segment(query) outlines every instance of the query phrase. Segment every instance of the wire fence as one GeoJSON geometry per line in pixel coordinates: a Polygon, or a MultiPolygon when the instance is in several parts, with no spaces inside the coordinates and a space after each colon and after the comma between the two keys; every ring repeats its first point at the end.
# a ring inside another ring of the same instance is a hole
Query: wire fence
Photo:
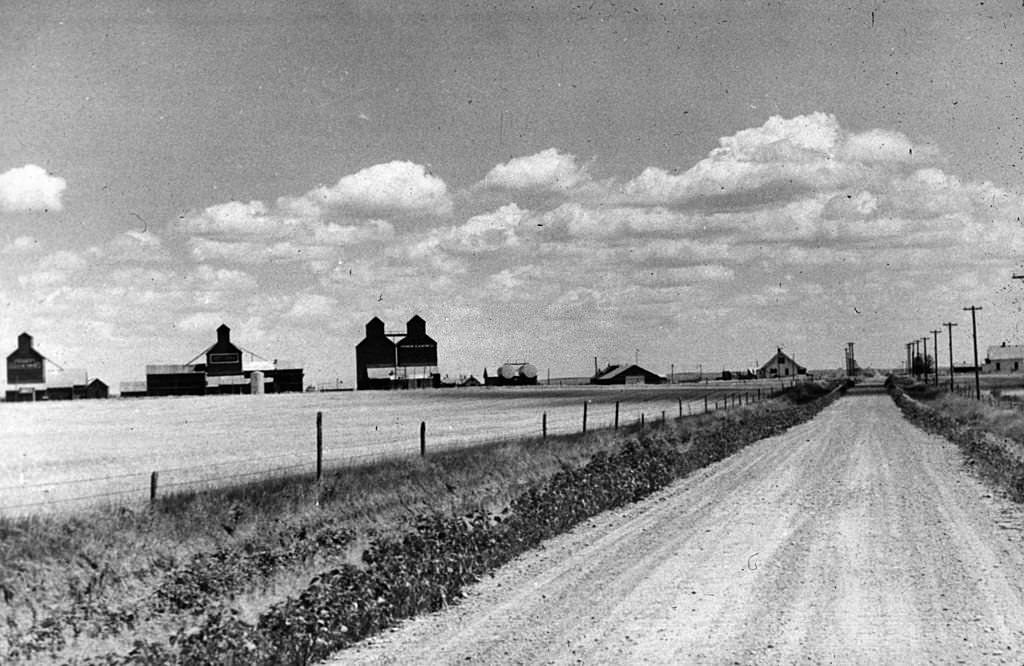
{"type": "Polygon", "coordinates": [[[149,470],[48,481],[31,481],[0,485],[0,515],[21,515],[50,511],[72,510],[97,505],[139,506],[170,494],[202,491],[285,477],[306,476],[316,479],[333,471],[390,460],[416,457],[499,442],[535,438],[540,439],[640,425],[653,425],[667,420],[730,409],[775,397],[784,386],[777,382],[770,386],[733,390],[711,389],[669,399],[663,395],[638,393],[633,400],[612,400],[600,395],[571,404],[553,405],[537,414],[521,413],[505,414],[506,418],[474,423],[471,430],[459,430],[423,421],[398,444],[345,446],[324,437],[323,419],[331,420],[333,414],[318,411],[310,429],[310,441],[318,444],[304,450],[187,465],[157,467],[149,470]]]}

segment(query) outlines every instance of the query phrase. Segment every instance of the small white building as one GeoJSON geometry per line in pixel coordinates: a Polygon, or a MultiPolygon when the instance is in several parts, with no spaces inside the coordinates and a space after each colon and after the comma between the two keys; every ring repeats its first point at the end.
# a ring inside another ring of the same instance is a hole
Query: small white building
{"type": "Polygon", "coordinates": [[[987,374],[1012,374],[1024,371],[1024,345],[1008,345],[1004,343],[998,346],[989,346],[981,372],[987,374]]]}
{"type": "Polygon", "coordinates": [[[789,356],[783,352],[781,348],[777,348],[776,354],[756,371],[758,378],[791,378],[800,375],[806,375],[806,368],[798,364],[789,356]]]}

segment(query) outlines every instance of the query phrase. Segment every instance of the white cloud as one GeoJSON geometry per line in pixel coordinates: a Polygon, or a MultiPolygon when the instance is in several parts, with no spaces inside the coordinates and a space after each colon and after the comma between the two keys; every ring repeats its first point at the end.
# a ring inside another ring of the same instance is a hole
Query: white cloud
{"type": "Polygon", "coordinates": [[[934,149],[929,146],[916,146],[903,133],[878,129],[874,129],[865,132],[848,136],[837,152],[839,159],[868,162],[883,162],[887,161],[910,162],[915,161],[915,147],[917,151],[916,159],[934,155],[934,149]]]}
{"type": "Polygon", "coordinates": [[[303,320],[331,318],[339,315],[339,307],[336,299],[322,294],[306,293],[297,296],[293,304],[284,316],[292,319],[303,320]]]}
{"type": "Polygon", "coordinates": [[[277,261],[290,262],[324,259],[332,256],[336,250],[329,246],[311,245],[287,241],[282,241],[268,244],[251,241],[232,242],[202,238],[194,238],[189,241],[192,256],[199,261],[222,260],[245,264],[260,264],[277,261]]]}
{"type": "Polygon", "coordinates": [[[202,331],[206,332],[213,331],[224,322],[224,314],[217,312],[196,312],[181,319],[176,323],[177,328],[187,331],[202,331]]]}
{"type": "Polygon", "coordinates": [[[254,291],[258,284],[256,279],[248,273],[234,269],[218,268],[204,264],[196,267],[195,271],[189,279],[200,289],[211,291],[225,291],[235,293],[254,291]]]}
{"type": "Polygon", "coordinates": [[[118,263],[130,261],[152,263],[157,263],[170,261],[171,257],[164,245],[162,240],[157,234],[147,231],[128,231],[120,234],[104,245],[90,248],[89,253],[91,257],[111,263],[118,263]]]}
{"type": "Polygon", "coordinates": [[[425,214],[441,216],[449,214],[452,209],[452,202],[444,181],[428,172],[425,166],[406,161],[394,161],[387,163],[375,165],[341,178],[333,187],[322,186],[309,192],[301,198],[279,200],[283,207],[292,210],[308,210],[311,203],[324,208],[335,208],[371,216],[380,216],[390,214],[425,214]]]}
{"type": "Polygon", "coordinates": [[[174,232],[188,236],[193,257],[201,261],[220,259],[242,263],[256,263],[264,261],[313,261],[323,270],[323,260],[335,254],[340,247],[387,241],[395,235],[395,227],[389,216],[399,217],[420,214],[430,217],[450,213],[452,203],[442,180],[427,173],[424,167],[407,162],[392,162],[371,167],[341,179],[336,186],[318,188],[296,197],[279,197],[272,207],[259,200],[245,202],[233,201],[214,205],[188,215],[172,224],[174,232]]]}
{"type": "Polygon", "coordinates": [[[533,190],[559,192],[566,191],[588,180],[586,170],[578,165],[574,155],[560,153],[556,148],[549,148],[533,155],[514,158],[505,163],[494,166],[479,184],[481,187],[516,190],[533,190]]]}
{"type": "MultiPolygon", "coordinates": [[[[622,187],[626,199],[639,202],[671,204],[698,203],[708,198],[751,196],[767,188],[767,196],[779,198],[798,196],[804,192],[836,189],[852,183],[870,184],[876,178],[882,178],[909,163],[934,154],[930,146],[917,147],[905,136],[897,132],[874,130],[857,134],[844,131],[833,115],[817,112],[788,119],[774,116],[760,127],[743,130],[720,140],[720,145],[705,158],[681,174],[672,174],[658,167],[650,167],[622,187]]],[[[748,203],[747,197],[738,202],[748,203]]]]}
{"type": "Polygon", "coordinates": [[[12,169],[0,174],[0,209],[11,212],[51,210],[58,211],[62,209],[61,195],[66,188],[66,182],[63,178],[51,175],[41,167],[31,164],[12,169]]]}
{"type": "Polygon", "coordinates": [[[199,213],[190,214],[176,224],[177,230],[187,234],[236,238],[240,237],[283,238],[293,234],[298,226],[298,221],[294,218],[271,214],[264,202],[252,201],[248,203],[233,201],[208,207],[199,213]]]}
{"type": "Polygon", "coordinates": [[[7,255],[24,255],[31,254],[40,250],[41,248],[40,242],[35,237],[24,235],[26,236],[20,236],[5,245],[0,252],[7,255]]]}
{"type": "Polygon", "coordinates": [[[88,261],[78,253],[72,251],[60,250],[47,255],[40,259],[32,271],[18,277],[19,284],[27,288],[41,288],[64,287],[70,286],[72,277],[82,272],[88,265],[88,261]]]}

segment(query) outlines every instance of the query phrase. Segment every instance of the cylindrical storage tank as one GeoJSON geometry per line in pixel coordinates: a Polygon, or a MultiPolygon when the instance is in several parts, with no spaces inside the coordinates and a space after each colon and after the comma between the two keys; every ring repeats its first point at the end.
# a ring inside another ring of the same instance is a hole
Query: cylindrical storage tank
{"type": "Polygon", "coordinates": [[[532,380],[536,378],[538,374],[536,367],[528,363],[526,363],[519,367],[519,374],[521,378],[528,380],[532,380]]]}
{"type": "Polygon", "coordinates": [[[264,373],[260,371],[253,371],[250,376],[251,394],[263,394],[265,383],[264,373]]]}
{"type": "Polygon", "coordinates": [[[502,379],[511,380],[515,378],[517,373],[517,366],[509,363],[506,363],[499,368],[499,373],[502,379]]]}

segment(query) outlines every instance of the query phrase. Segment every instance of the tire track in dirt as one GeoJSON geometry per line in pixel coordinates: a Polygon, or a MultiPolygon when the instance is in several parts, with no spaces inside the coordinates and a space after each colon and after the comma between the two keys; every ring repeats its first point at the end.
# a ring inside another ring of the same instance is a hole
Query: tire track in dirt
{"type": "Polygon", "coordinates": [[[1024,511],[994,494],[964,469],[955,446],[907,424],[886,395],[845,397],[807,423],[760,442],[673,485],[642,502],[600,516],[522,556],[469,590],[466,600],[445,611],[408,621],[388,633],[336,655],[336,663],[789,663],[969,662],[1020,663],[1024,657],[1024,511]]]}

